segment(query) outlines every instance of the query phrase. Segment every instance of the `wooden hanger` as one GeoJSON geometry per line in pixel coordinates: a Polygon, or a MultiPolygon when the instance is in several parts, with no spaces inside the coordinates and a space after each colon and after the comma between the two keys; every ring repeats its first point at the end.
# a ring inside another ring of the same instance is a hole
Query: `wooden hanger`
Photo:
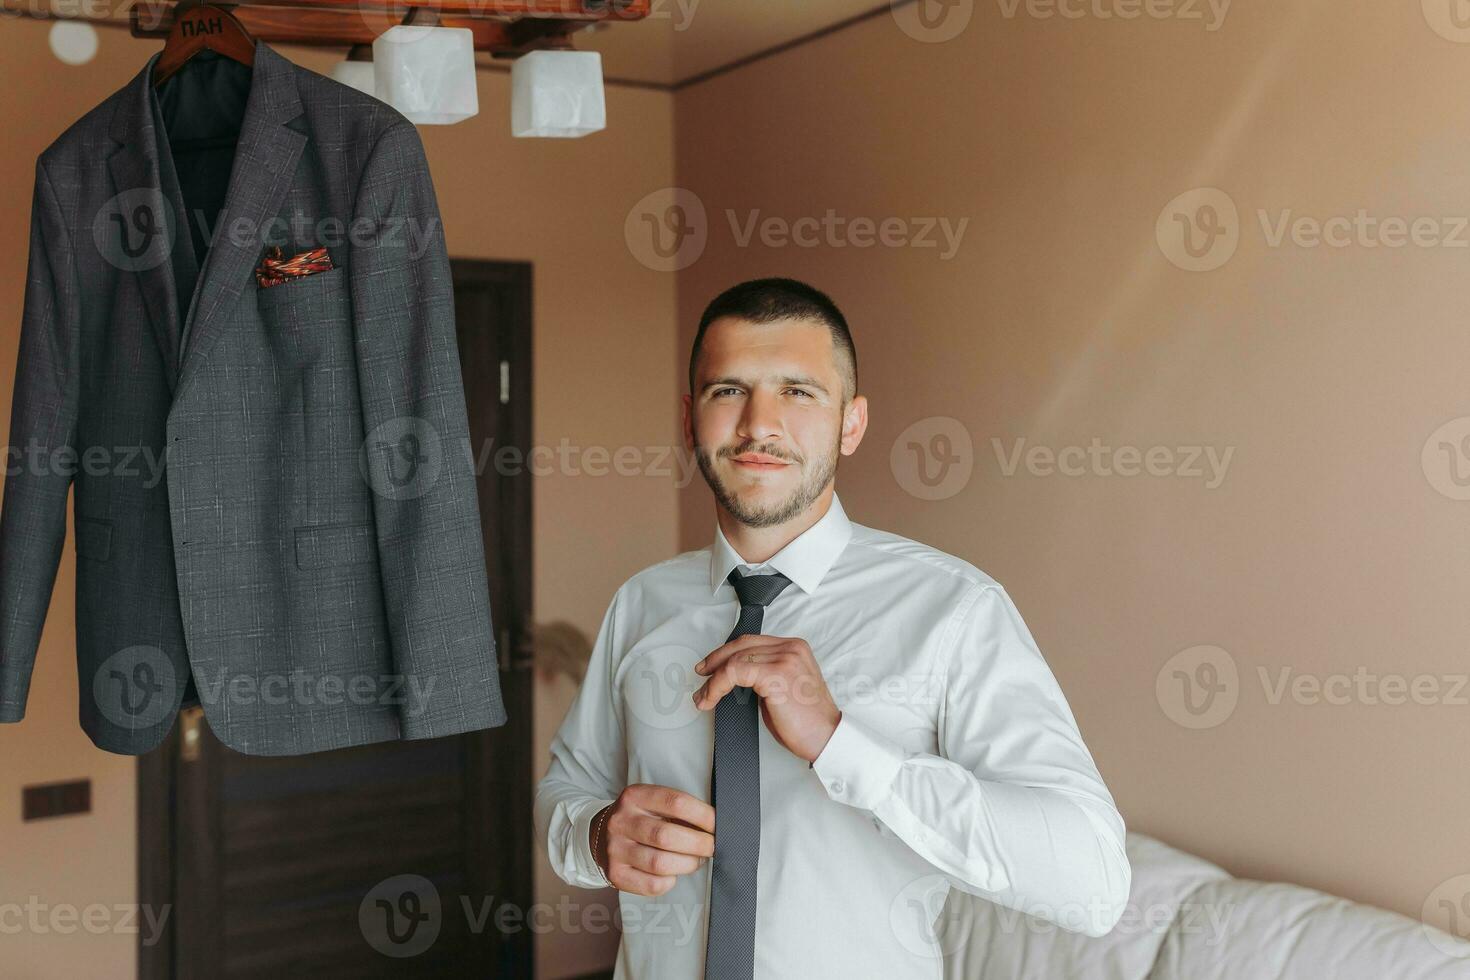
{"type": "Polygon", "coordinates": [[[209,3],[190,3],[186,0],[175,7],[175,20],[159,59],[154,65],[153,78],[155,86],[159,85],[202,50],[210,50],[247,66],[253,66],[256,42],[239,20],[227,8],[209,3]]]}

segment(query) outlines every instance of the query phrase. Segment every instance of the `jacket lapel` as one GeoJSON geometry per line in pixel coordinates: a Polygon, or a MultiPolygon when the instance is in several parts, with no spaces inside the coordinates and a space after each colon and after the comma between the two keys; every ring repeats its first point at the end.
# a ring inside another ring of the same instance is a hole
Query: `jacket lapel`
{"type": "Polygon", "coordinates": [[[160,173],[159,142],[167,139],[156,131],[152,110],[151,73],[156,53],[127,87],[125,97],[112,119],[110,134],[121,145],[107,160],[116,195],[127,195],[118,199],[118,212],[123,226],[121,248],[142,242],[140,235],[148,226],[143,222],[160,220],[169,231],[165,238],[149,245],[150,251],[130,264],[138,278],[153,333],[161,353],[169,386],[173,389],[177,377],[176,363],[180,330],[175,262],[180,261],[179,249],[174,247],[182,236],[182,248],[192,253],[187,227],[180,224],[182,204],[165,199],[160,173]]]}
{"type": "Polygon", "coordinates": [[[245,288],[253,283],[252,272],[265,247],[264,239],[290,185],[307,136],[285,125],[302,113],[294,65],[263,42],[257,41],[251,86],[232,165],[226,198],[212,236],[210,250],[183,329],[181,366],[175,400],[181,399],[197,376],[211,346],[217,340],[229,310],[245,288]]]}

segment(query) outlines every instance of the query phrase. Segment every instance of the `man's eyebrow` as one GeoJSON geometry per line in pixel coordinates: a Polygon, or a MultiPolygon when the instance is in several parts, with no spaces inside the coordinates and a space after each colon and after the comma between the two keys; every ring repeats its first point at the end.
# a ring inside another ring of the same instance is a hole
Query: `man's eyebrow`
{"type": "MultiPolygon", "coordinates": [[[[800,386],[814,389],[824,394],[828,393],[826,388],[817,379],[806,376],[786,376],[777,380],[781,386],[800,386]]],[[[713,388],[726,386],[749,387],[749,383],[746,379],[727,376],[710,380],[701,387],[702,392],[708,391],[713,388]]]]}
{"type": "Polygon", "coordinates": [[[815,378],[803,376],[789,376],[781,379],[782,386],[798,386],[812,388],[817,390],[824,394],[827,394],[827,389],[815,378]]]}

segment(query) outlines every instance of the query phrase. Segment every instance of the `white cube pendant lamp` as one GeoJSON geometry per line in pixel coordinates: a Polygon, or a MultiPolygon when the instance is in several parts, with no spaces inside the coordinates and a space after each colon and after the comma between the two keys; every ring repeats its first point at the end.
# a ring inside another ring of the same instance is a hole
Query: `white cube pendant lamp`
{"type": "Polygon", "coordinates": [[[516,59],[512,69],[512,132],[515,137],[580,137],[606,128],[606,115],[600,52],[591,51],[556,50],[535,50],[516,59]]]}
{"type": "Polygon", "coordinates": [[[478,106],[472,30],[405,24],[391,27],[373,41],[374,95],[392,106],[416,124],[449,125],[477,115],[478,106]]]}

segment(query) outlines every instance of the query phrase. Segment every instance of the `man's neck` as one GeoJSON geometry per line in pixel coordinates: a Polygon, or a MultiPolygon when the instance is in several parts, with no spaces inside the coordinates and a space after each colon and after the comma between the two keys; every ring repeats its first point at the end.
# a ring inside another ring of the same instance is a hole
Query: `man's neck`
{"type": "Polygon", "coordinates": [[[793,540],[818,522],[829,511],[836,484],[829,484],[820,496],[806,509],[783,524],[766,527],[752,527],[742,524],[717,502],[716,507],[717,522],[725,538],[746,565],[756,565],[767,561],[793,540]]]}

